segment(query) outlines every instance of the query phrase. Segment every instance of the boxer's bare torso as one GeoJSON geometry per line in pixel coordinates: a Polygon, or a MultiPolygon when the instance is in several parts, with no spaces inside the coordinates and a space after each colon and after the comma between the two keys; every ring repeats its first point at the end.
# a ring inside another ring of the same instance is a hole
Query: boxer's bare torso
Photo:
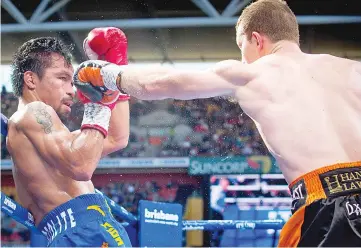
{"type": "Polygon", "coordinates": [[[328,55],[310,55],[301,53],[289,54],[275,54],[267,56],[250,65],[257,72],[253,79],[244,85],[237,88],[235,92],[235,96],[245,113],[253,119],[267,147],[277,160],[286,179],[290,183],[298,177],[312,170],[329,165],[344,162],[361,161],[361,63],[328,55]]]}
{"type": "MultiPolygon", "coordinates": [[[[38,224],[46,214],[56,207],[80,195],[90,193],[94,193],[94,187],[91,181],[77,181],[65,175],[52,165],[48,164],[41,156],[34,146],[21,129],[30,121],[30,116],[25,113],[28,106],[21,106],[18,110],[9,120],[9,126],[7,142],[7,147],[12,156],[14,165],[13,170],[14,179],[17,192],[21,205],[26,208],[34,215],[36,224],[38,224]]],[[[60,137],[62,132],[64,132],[64,136],[68,135],[69,131],[61,122],[59,118],[55,123],[54,117],[52,123],[43,123],[44,128],[54,125],[57,129],[52,131],[57,133],[60,137]]],[[[41,136],[52,135],[51,133],[40,134],[38,138],[42,140],[41,136]]],[[[72,133],[72,135],[79,135],[79,130],[72,133]]],[[[44,138],[53,138],[48,136],[44,138]]]]}

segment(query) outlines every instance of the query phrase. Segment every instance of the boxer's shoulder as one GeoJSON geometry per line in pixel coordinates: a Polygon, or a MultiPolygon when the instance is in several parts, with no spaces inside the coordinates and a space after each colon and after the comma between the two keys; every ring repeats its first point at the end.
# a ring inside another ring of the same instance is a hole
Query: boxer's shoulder
{"type": "MultiPolygon", "coordinates": [[[[352,73],[352,78],[354,79],[358,78],[356,79],[361,79],[361,64],[360,62],[356,62],[356,60],[353,65],[351,73],[352,73]]],[[[361,80],[357,81],[361,83],[361,80]]]]}
{"type": "Polygon", "coordinates": [[[35,112],[38,111],[44,111],[52,113],[55,113],[54,109],[50,106],[43,102],[39,101],[36,101],[29,103],[25,106],[24,111],[27,113],[25,114],[30,114],[35,112]]]}
{"type": "Polygon", "coordinates": [[[230,82],[237,86],[246,84],[244,82],[248,82],[257,77],[260,72],[260,71],[256,70],[252,64],[245,64],[238,60],[233,60],[229,59],[231,60],[224,60],[220,62],[217,63],[214,67],[210,68],[210,69],[218,75],[226,79],[230,82]]]}
{"type": "Polygon", "coordinates": [[[54,119],[56,118],[58,119],[57,115],[54,109],[48,105],[42,102],[38,101],[34,101],[26,105],[25,107],[18,111],[18,116],[16,117],[16,121],[18,128],[24,130],[28,131],[35,130],[42,128],[48,132],[50,131],[53,124],[54,119]]]}
{"type": "Polygon", "coordinates": [[[326,64],[331,66],[336,65],[340,67],[351,67],[359,65],[360,67],[361,63],[347,58],[338,57],[330,54],[307,54],[305,55],[309,58],[308,59],[315,63],[319,63],[326,64]]]}
{"type": "Polygon", "coordinates": [[[328,54],[317,54],[313,55],[307,55],[309,58],[307,65],[314,67],[320,72],[320,71],[325,72],[325,75],[329,75],[331,71],[331,73],[337,73],[339,76],[347,78],[344,81],[351,76],[357,76],[357,73],[360,77],[361,75],[361,63],[357,61],[345,58],[335,56],[328,54]]]}
{"type": "Polygon", "coordinates": [[[283,58],[280,56],[276,54],[272,54],[263,57],[250,64],[249,65],[249,71],[252,71],[255,76],[256,74],[256,78],[269,78],[275,75],[281,74],[280,73],[280,72],[285,70],[285,67],[287,67],[291,66],[295,62],[291,61],[286,61],[290,59],[288,58],[283,58]]]}

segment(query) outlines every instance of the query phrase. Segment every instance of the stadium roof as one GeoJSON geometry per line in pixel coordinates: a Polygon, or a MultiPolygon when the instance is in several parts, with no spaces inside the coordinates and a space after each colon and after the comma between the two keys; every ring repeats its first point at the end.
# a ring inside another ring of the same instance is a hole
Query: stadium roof
{"type": "MultiPolygon", "coordinates": [[[[234,26],[241,11],[251,0],[139,0],[125,0],[121,1],[103,0],[61,0],[57,1],[45,0],[38,1],[18,0],[2,0],[1,25],[2,54],[1,59],[3,64],[9,63],[16,48],[28,39],[40,36],[58,36],[68,43],[74,43],[77,47],[75,54],[78,62],[84,59],[81,49],[82,41],[91,28],[103,26],[116,26],[123,29],[128,36],[129,46],[129,58],[134,61],[212,61],[240,57],[240,53],[235,43],[235,33],[234,26]]],[[[361,11],[359,0],[330,0],[326,1],[318,0],[288,0],[288,4],[297,16],[300,26],[302,47],[307,53],[325,52],[345,57],[361,58],[361,11]]]]}

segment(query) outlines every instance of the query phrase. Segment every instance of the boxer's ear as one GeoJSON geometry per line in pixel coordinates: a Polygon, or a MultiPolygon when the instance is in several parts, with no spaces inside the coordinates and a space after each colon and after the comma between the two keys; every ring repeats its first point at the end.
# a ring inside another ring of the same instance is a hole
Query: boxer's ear
{"type": "Polygon", "coordinates": [[[27,87],[31,90],[34,90],[36,87],[36,83],[38,79],[38,77],[34,72],[30,71],[26,71],[24,74],[24,82],[27,87]]]}
{"type": "Polygon", "coordinates": [[[264,46],[264,40],[262,36],[263,35],[259,35],[261,34],[257,32],[252,32],[252,39],[255,43],[256,41],[257,48],[258,46],[258,50],[262,50],[264,46]]]}

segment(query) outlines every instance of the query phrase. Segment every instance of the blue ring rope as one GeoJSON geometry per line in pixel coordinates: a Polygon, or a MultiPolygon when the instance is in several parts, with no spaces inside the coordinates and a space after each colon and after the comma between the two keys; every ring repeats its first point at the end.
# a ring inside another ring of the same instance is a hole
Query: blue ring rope
{"type": "Polygon", "coordinates": [[[4,115],[1,112],[1,135],[3,136],[7,136],[8,130],[8,118],[4,115]]]}
{"type": "Polygon", "coordinates": [[[284,220],[191,220],[187,221],[183,221],[183,230],[214,230],[237,229],[246,230],[250,229],[252,230],[259,229],[281,229],[284,224],[284,220]]]}
{"type": "Polygon", "coordinates": [[[95,192],[102,195],[106,200],[111,210],[112,214],[120,218],[125,221],[126,221],[131,225],[135,225],[138,221],[138,220],[134,215],[129,212],[124,208],[121,206],[120,206],[117,204],[107,196],[100,191],[96,189],[95,188],[95,192]]]}
{"type": "Polygon", "coordinates": [[[32,231],[36,232],[37,233],[41,233],[36,227],[34,221],[33,215],[30,212],[15,201],[10,198],[2,192],[1,193],[1,211],[3,212],[18,222],[22,224],[32,231]]]}

